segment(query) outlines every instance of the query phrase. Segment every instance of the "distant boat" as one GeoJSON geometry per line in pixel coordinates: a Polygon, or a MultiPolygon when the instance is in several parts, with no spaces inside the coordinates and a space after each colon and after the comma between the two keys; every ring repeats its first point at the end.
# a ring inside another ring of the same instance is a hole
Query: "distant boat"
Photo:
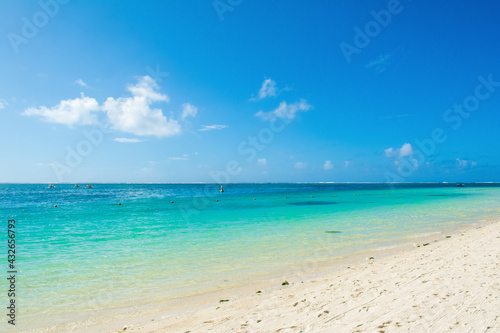
{"type": "Polygon", "coordinates": [[[455,186],[460,187],[465,187],[465,184],[461,184],[459,183],[455,186]]]}
{"type": "Polygon", "coordinates": [[[48,188],[55,188],[55,186],[51,184],[49,184],[48,188]]]}
{"type": "Polygon", "coordinates": [[[87,185],[87,188],[94,188],[90,185],[87,185]]]}

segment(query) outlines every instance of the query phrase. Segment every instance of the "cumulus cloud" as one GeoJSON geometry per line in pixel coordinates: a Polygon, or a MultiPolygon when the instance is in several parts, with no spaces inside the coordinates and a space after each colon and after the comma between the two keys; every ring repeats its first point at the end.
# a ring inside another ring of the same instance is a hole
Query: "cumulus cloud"
{"type": "Polygon", "coordinates": [[[258,159],[257,162],[258,165],[261,166],[266,166],[267,164],[267,160],[264,158],[260,159],[258,159]]]}
{"type": "Polygon", "coordinates": [[[85,87],[85,88],[89,86],[81,79],[77,79],[79,80],[74,81],[74,83],[80,85],[81,87],[85,87]]]}
{"type": "MultiPolygon", "coordinates": [[[[131,96],[118,98],[108,97],[101,107],[94,98],[85,97],[82,93],[80,98],[64,100],[54,107],[49,108],[44,106],[37,108],[28,108],[22,114],[26,116],[40,116],[44,121],[69,125],[86,125],[97,124],[98,120],[95,111],[105,111],[112,128],[116,130],[140,136],[150,136],[164,137],[176,135],[181,133],[181,127],[178,121],[164,115],[161,109],[150,107],[154,102],[169,102],[169,97],[158,92],[159,87],[154,79],[149,76],[139,77],[137,84],[126,86],[131,96]]],[[[185,102],[180,119],[196,116],[197,108],[191,104],[185,102]]],[[[85,83],[80,79],[74,82],[81,85],[85,83]]]]}
{"type": "Polygon", "coordinates": [[[276,82],[271,79],[265,79],[260,89],[256,98],[254,97],[250,99],[253,101],[263,99],[269,97],[274,97],[277,95],[276,88],[276,82]]]}
{"type": "Polygon", "coordinates": [[[413,149],[410,143],[405,143],[399,148],[395,149],[391,147],[384,150],[386,156],[390,158],[394,158],[394,165],[400,170],[411,168],[415,170],[419,169],[420,165],[417,159],[413,158],[413,149]]]}
{"type": "Polygon", "coordinates": [[[286,101],[281,102],[278,108],[277,107],[274,111],[268,112],[259,111],[259,112],[255,114],[258,118],[259,117],[264,120],[274,121],[278,118],[290,120],[293,120],[299,111],[308,111],[311,107],[306,100],[302,99],[300,101],[289,105],[286,101]]]}
{"type": "Polygon", "coordinates": [[[384,150],[385,154],[387,157],[391,157],[396,156],[396,154],[393,148],[391,147],[392,148],[388,148],[384,150]]]}
{"type": "Polygon", "coordinates": [[[115,138],[114,141],[122,143],[139,143],[145,141],[135,138],[115,138]]]}
{"type": "Polygon", "coordinates": [[[226,125],[205,125],[198,131],[206,131],[215,130],[219,130],[229,127],[226,125]]]}
{"type": "Polygon", "coordinates": [[[155,80],[148,76],[140,77],[138,84],[129,86],[127,90],[132,93],[132,97],[118,98],[109,97],[101,108],[106,112],[113,128],[117,130],[141,136],[146,136],[150,135],[160,137],[172,136],[180,133],[181,129],[180,124],[175,120],[166,118],[161,109],[152,109],[151,104],[155,102],[168,102],[170,97],[157,92],[158,86],[155,80]]]}
{"type": "Polygon", "coordinates": [[[325,161],[325,162],[323,166],[324,170],[330,170],[334,168],[334,166],[330,160],[329,160],[325,161]]]}
{"type": "Polygon", "coordinates": [[[391,147],[384,150],[386,156],[389,157],[395,157],[397,156],[402,157],[409,156],[413,154],[413,149],[410,143],[404,143],[401,148],[395,149],[391,147]]]}
{"type": "Polygon", "coordinates": [[[21,115],[28,116],[40,116],[43,120],[47,122],[63,124],[68,126],[77,125],[91,125],[97,123],[97,117],[94,112],[99,111],[100,109],[98,102],[93,98],[86,97],[82,92],[81,97],[73,99],[63,100],[57,105],[51,108],[43,106],[39,108],[27,108],[21,115]]]}
{"type": "Polygon", "coordinates": [[[8,104],[7,101],[3,100],[5,99],[0,98],[0,109],[1,109],[5,108],[8,104]]]}
{"type": "Polygon", "coordinates": [[[198,109],[193,105],[189,103],[184,103],[182,106],[183,108],[181,116],[181,120],[182,118],[183,120],[188,117],[195,117],[197,113],[198,109]]]}
{"type": "Polygon", "coordinates": [[[412,155],[413,154],[413,150],[411,144],[407,143],[405,143],[399,150],[399,156],[403,157],[412,155]]]}
{"type": "Polygon", "coordinates": [[[294,166],[297,169],[305,169],[307,166],[307,164],[303,162],[296,162],[294,166]]]}

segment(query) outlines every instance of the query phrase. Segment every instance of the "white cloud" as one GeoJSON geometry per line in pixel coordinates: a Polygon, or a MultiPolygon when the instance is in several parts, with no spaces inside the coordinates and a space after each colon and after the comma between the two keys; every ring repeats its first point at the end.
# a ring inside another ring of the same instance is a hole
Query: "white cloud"
{"type": "Polygon", "coordinates": [[[226,125],[205,125],[198,131],[220,130],[229,127],[226,125]]]}
{"type": "Polygon", "coordinates": [[[334,168],[334,165],[330,162],[332,161],[329,160],[325,161],[325,162],[323,166],[324,170],[330,170],[334,168]]]}
{"type": "Polygon", "coordinates": [[[477,166],[477,162],[469,160],[463,160],[459,158],[456,159],[457,163],[459,169],[464,169],[469,167],[473,167],[477,166]]]}
{"type": "Polygon", "coordinates": [[[138,83],[135,85],[130,85],[126,88],[136,97],[141,97],[148,100],[153,101],[162,101],[169,102],[170,98],[166,95],[161,94],[156,91],[159,87],[155,80],[149,76],[143,76],[138,79],[138,83]]]}
{"type": "Polygon", "coordinates": [[[288,105],[286,101],[281,102],[278,108],[273,111],[267,112],[260,111],[254,115],[260,117],[264,120],[268,120],[273,121],[279,118],[291,120],[295,118],[296,113],[300,111],[308,111],[311,107],[306,100],[302,99],[300,101],[292,104],[288,105]]]}
{"type": "MultiPolygon", "coordinates": [[[[262,99],[273,96],[276,96],[276,82],[271,79],[265,79],[260,90],[259,91],[257,99],[262,99]]],[[[252,100],[256,100],[255,98],[252,100]]]]}
{"type": "Polygon", "coordinates": [[[399,156],[403,157],[405,156],[409,156],[413,154],[413,150],[411,144],[407,143],[405,143],[399,150],[399,156]]]}
{"type": "Polygon", "coordinates": [[[307,166],[307,164],[303,162],[296,162],[294,166],[297,169],[305,169],[307,166]]]}
{"type": "Polygon", "coordinates": [[[189,103],[185,103],[181,106],[183,107],[181,118],[183,120],[188,117],[195,117],[197,113],[198,109],[198,108],[193,105],[189,103]]]}
{"type": "Polygon", "coordinates": [[[390,54],[385,54],[387,55],[381,55],[374,60],[371,61],[364,67],[369,68],[376,66],[376,67],[384,64],[388,61],[391,56],[390,54]]]}
{"type": "Polygon", "coordinates": [[[388,65],[390,64],[389,60],[391,56],[391,54],[384,54],[386,55],[381,55],[375,59],[369,62],[365,67],[368,69],[372,69],[376,71],[377,73],[381,73],[385,71],[388,65]]]}
{"type": "Polygon", "coordinates": [[[0,98],[0,109],[1,109],[5,108],[8,104],[7,101],[3,100],[5,99],[0,98]]]}
{"type": "Polygon", "coordinates": [[[413,150],[411,145],[412,144],[406,143],[402,145],[402,147],[395,150],[391,147],[384,150],[386,156],[389,157],[393,157],[398,156],[402,157],[409,156],[413,154],[413,150]]]}
{"type": "Polygon", "coordinates": [[[169,101],[168,96],[157,92],[158,86],[155,80],[148,76],[140,77],[138,84],[126,88],[132,93],[133,97],[119,98],[108,97],[102,108],[107,114],[111,124],[114,129],[125,132],[141,136],[146,136],[151,135],[159,137],[173,136],[180,133],[181,129],[179,124],[176,120],[170,119],[164,116],[161,109],[151,109],[150,106],[153,102],[169,101]]]}
{"type": "Polygon", "coordinates": [[[92,112],[99,111],[99,106],[96,100],[85,96],[81,92],[81,98],[63,100],[57,105],[51,108],[43,106],[39,108],[27,108],[21,115],[28,116],[40,116],[43,120],[47,122],[63,124],[69,126],[78,124],[83,125],[97,124],[97,116],[92,112]]]}
{"type": "Polygon", "coordinates": [[[459,169],[460,168],[466,168],[468,165],[468,161],[466,160],[462,160],[458,158],[456,159],[457,161],[459,169]]]}
{"type": "Polygon", "coordinates": [[[396,154],[393,148],[391,147],[392,148],[388,148],[383,151],[385,151],[385,155],[388,157],[392,157],[396,155],[396,154]]]}
{"type": "Polygon", "coordinates": [[[419,168],[419,164],[417,159],[412,159],[414,169],[417,170],[419,168]]]}
{"type": "Polygon", "coordinates": [[[264,158],[260,159],[258,159],[257,162],[258,165],[261,166],[266,166],[267,164],[267,160],[264,158]]]}
{"type": "Polygon", "coordinates": [[[187,154],[185,154],[181,157],[171,157],[168,159],[175,160],[189,160],[189,158],[185,156],[187,154]]]}
{"type": "Polygon", "coordinates": [[[85,87],[85,88],[89,86],[81,79],[77,79],[79,80],[74,81],[74,83],[80,85],[81,87],[85,87]]]}
{"type": "Polygon", "coordinates": [[[114,141],[122,143],[139,143],[144,141],[145,140],[141,140],[136,138],[129,139],[131,138],[115,138],[114,141]]]}

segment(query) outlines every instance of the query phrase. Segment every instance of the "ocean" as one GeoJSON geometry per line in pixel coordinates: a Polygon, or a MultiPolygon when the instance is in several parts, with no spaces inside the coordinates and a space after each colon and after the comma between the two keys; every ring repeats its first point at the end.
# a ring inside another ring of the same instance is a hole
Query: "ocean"
{"type": "MultiPolygon", "coordinates": [[[[54,189],[42,184],[0,184],[0,215],[2,222],[2,245],[5,255],[3,274],[7,277],[8,219],[15,219],[15,250],[17,329],[34,328],[75,319],[85,320],[112,309],[139,308],[143,305],[233,285],[275,273],[307,267],[312,262],[324,262],[360,251],[388,246],[421,236],[499,216],[500,184],[465,184],[464,188],[451,184],[382,184],[294,183],[290,184],[226,184],[222,194],[218,184],[94,184],[92,189],[71,184],[56,184],[54,189]]],[[[9,318],[2,314],[0,323],[3,327],[9,318]]],[[[3,304],[7,305],[6,293],[2,293],[3,304]]]]}

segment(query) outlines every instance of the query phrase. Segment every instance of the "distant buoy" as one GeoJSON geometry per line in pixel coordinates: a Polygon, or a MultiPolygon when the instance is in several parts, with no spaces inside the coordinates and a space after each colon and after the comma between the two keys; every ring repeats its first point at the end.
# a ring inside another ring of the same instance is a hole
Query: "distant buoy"
{"type": "Polygon", "coordinates": [[[223,187],[224,186],[221,186],[220,193],[223,193],[224,192],[223,187]]]}
{"type": "Polygon", "coordinates": [[[169,202],[172,203],[174,203],[174,201],[169,202]]]}
{"type": "Polygon", "coordinates": [[[287,197],[284,198],[287,199],[287,197]]]}
{"type": "Polygon", "coordinates": [[[52,206],[57,208],[59,206],[57,205],[52,206]]]}
{"type": "Polygon", "coordinates": [[[219,200],[216,200],[217,203],[219,200]]]}
{"type": "Polygon", "coordinates": [[[122,205],[122,203],[118,203],[118,205],[122,205]]]}
{"type": "Polygon", "coordinates": [[[314,198],[314,196],[310,196],[313,198],[314,198]]]}
{"type": "Polygon", "coordinates": [[[337,195],[334,195],[334,197],[337,197],[337,195]]]}
{"type": "Polygon", "coordinates": [[[256,200],[256,198],[253,198],[253,200],[256,200]]]}

